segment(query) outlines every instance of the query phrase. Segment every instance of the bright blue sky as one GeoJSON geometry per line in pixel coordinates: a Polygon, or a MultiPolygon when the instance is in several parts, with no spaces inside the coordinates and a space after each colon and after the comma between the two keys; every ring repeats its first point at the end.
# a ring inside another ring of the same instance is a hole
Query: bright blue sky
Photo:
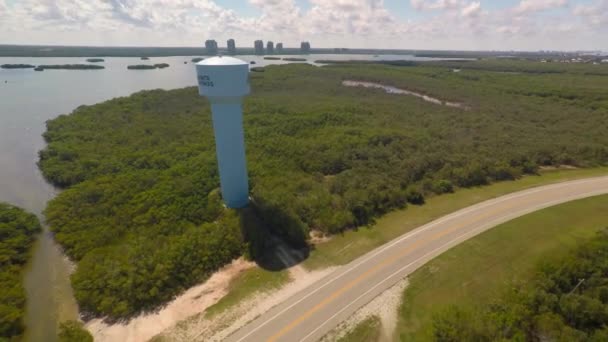
{"type": "Polygon", "coordinates": [[[178,0],[0,0],[0,43],[34,44],[159,45],[163,46],[198,45],[206,39],[216,39],[222,47],[227,38],[235,38],[238,45],[249,45],[256,39],[280,41],[289,46],[298,46],[301,40],[311,41],[313,47],[403,48],[410,49],[558,50],[608,50],[608,0],[178,0]]]}

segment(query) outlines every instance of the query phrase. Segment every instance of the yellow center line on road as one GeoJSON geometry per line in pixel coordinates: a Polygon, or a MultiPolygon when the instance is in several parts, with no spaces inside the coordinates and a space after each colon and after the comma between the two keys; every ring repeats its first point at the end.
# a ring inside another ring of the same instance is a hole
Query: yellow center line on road
{"type": "Polygon", "coordinates": [[[286,326],[267,340],[269,342],[274,342],[319,310],[336,299],[336,298],[376,272],[406,255],[414,251],[419,249],[421,245],[425,245],[466,226],[477,223],[491,216],[506,210],[509,210],[519,205],[525,204],[531,200],[517,202],[511,205],[505,206],[489,211],[485,214],[476,216],[473,220],[467,221],[437,233],[426,239],[411,243],[408,247],[398,254],[386,259],[372,268],[363,273],[355,279],[351,281],[341,288],[337,290],[286,326]]]}

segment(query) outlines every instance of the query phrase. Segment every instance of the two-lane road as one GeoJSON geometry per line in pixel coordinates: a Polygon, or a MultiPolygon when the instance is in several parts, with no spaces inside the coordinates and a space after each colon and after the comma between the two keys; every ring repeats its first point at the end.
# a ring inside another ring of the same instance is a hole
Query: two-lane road
{"type": "Polygon", "coordinates": [[[540,209],[573,200],[608,193],[608,176],[561,183],[529,189],[486,201],[451,214],[424,225],[390,242],[339,268],[331,274],[270,310],[227,338],[227,341],[287,341],[291,342],[304,341],[316,341],[362,306],[431,259],[461,242],[499,224],[540,209]]]}

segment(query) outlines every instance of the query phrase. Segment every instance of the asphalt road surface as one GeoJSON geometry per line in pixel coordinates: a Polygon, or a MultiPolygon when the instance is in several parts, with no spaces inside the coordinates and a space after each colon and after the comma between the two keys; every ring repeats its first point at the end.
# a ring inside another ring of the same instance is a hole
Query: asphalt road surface
{"type": "Polygon", "coordinates": [[[450,214],[418,228],[384,245],[341,267],[324,278],[265,313],[228,337],[226,341],[286,341],[293,342],[318,340],[362,306],[431,259],[459,243],[499,224],[534,211],[568,201],[608,193],[608,176],[561,183],[529,189],[486,201],[450,214]]]}

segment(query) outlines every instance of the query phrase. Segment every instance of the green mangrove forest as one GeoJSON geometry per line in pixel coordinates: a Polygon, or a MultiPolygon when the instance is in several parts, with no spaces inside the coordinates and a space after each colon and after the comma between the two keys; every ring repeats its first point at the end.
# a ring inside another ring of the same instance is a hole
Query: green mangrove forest
{"type": "MultiPolygon", "coordinates": [[[[542,167],[560,166],[587,167],[608,164],[608,79],[606,66],[560,66],[557,73],[526,73],[541,63],[512,61],[487,63],[471,62],[405,65],[344,64],[322,67],[300,64],[264,67],[265,73],[250,73],[252,93],[244,102],[244,123],[253,210],[265,227],[295,247],[306,247],[311,229],[330,235],[373,223],[375,218],[392,210],[425,203],[425,197],[534,174],[542,167]],[[389,94],[380,89],[342,86],[344,80],[375,82],[466,105],[466,109],[433,104],[413,96],[389,94]]],[[[264,229],[249,231],[241,212],[224,208],[221,201],[209,104],[193,87],[168,91],[151,90],[89,106],[83,106],[47,122],[46,147],[40,154],[39,166],[50,183],[66,189],[49,202],[45,214],[58,242],[79,266],[71,278],[80,309],[91,315],[121,319],[159,306],[242,254],[256,259],[265,247],[264,229]]]]}
{"type": "Polygon", "coordinates": [[[9,341],[18,340],[24,331],[23,319],[25,312],[25,304],[26,298],[22,280],[24,267],[28,260],[31,247],[35,240],[35,235],[41,231],[41,226],[36,216],[28,213],[19,208],[0,202],[0,341],[9,341]]]}

